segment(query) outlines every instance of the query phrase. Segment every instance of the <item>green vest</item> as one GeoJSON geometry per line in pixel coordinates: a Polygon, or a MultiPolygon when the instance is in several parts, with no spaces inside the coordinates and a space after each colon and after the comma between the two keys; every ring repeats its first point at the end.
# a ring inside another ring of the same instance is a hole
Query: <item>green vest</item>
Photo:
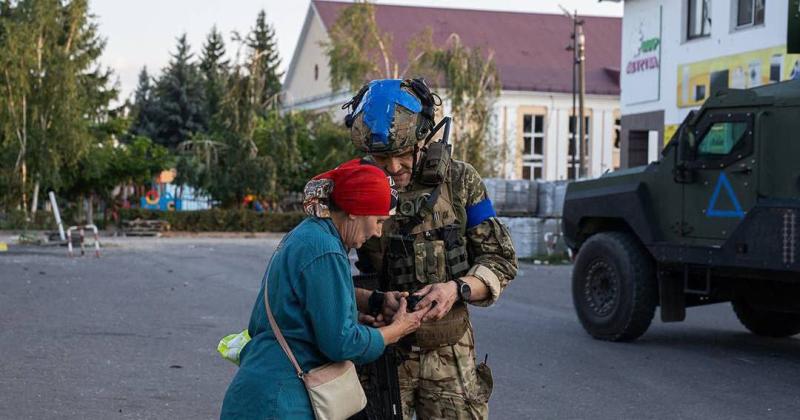
{"type": "Polygon", "coordinates": [[[449,177],[445,182],[435,187],[413,184],[407,191],[399,192],[397,214],[384,224],[382,238],[372,238],[359,253],[360,258],[366,257],[374,270],[381,275],[380,289],[384,290],[415,291],[431,283],[445,282],[464,275],[470,268],[466,244],[466,212],[463,200],[452,196],[449,177]],[[438,196],[431,207],[425,205],[439,188],[438,196]]]}
{"type": "MultiPolygon", "coordinates": [[[[465,275],[471,266],[467,250],[466,227],[466,198],[453,194],[452,182],[461,178],[458,172],[465,166],[456,164],[449,168],[448,175],[443,183],[434,187],[414,183],[405,191],[399,193],[396,215],[383,224],[382,238],[372,238],[359,249],[359,270],[378,273],[378,284],[361,286],[369,289],[376,288],[386,291],[392,290],[414,292],[429,284],[445,282],[465,275]],[[436,195],[435,201],[429,198],[436,195]],[[425,205],[426,201],[433,205],[425,205]]],[[[426,323],[413,335],[404,339],[405,343],[428,349],[455,344],[462,337],[469,325],[469,319],[466,304],[456,303],[446,317],[439,321],[426,323]]]]}

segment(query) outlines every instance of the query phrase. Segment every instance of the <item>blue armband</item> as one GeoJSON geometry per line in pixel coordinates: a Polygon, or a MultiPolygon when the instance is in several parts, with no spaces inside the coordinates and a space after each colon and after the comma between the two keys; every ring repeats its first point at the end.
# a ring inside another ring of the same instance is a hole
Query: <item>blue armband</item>
{"type": "Polygon", "coordinates": [[[467,218],[467,229],[469,229],[496,215],[496,214],[491,201],[488,197],[483,200],[473,205],[466,208],[467,218]]]}

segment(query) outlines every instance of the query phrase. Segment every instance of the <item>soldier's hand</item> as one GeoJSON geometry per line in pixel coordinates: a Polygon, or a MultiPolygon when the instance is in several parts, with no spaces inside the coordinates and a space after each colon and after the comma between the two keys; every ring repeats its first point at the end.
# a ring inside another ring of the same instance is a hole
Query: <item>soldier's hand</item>
{"type": "Polygon", "coordinates": [[[452,281],[442,283],[438,283],[426,286],[414,293],[414,295],[424,296],[420,302],[416,306],[414,311],[426,312],[422,322],[433,320],[440,320],[448,313],[457,299],[458,294],[457,284],[452,281]]]}
{"type": "Polygon", "coordinates": [[[408,292],[388,291],[390,292],[385,292],[383,305],[381,313],[383,320],[390,323],[392,320],[396,312],[399,310],[401,298],[408,297],[408,292]]]}
{"type": "Polygon", "coordinates": [[[359,312],[358,315],[358,321],[363,324],[372,326],[378,328],[387,325],[387,323],[384,318],[382,314],[375,316],[370,315],[359,312]]]}

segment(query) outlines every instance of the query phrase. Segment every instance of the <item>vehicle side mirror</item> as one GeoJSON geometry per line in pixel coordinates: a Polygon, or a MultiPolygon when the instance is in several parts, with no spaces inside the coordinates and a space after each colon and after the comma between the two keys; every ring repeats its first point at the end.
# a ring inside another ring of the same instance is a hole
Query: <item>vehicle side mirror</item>
{"type": "Polygon", "coordinates": [[[694,133],[689,129],[688,125],[684,124],[679,128],[677,149],[675,166],[673,170],[673,178],[676,183],[685,184],[690,184],[696,181],[696,173],[694,169],[690,167],[688,163],[691,159],[694,142],[694,133]]]}

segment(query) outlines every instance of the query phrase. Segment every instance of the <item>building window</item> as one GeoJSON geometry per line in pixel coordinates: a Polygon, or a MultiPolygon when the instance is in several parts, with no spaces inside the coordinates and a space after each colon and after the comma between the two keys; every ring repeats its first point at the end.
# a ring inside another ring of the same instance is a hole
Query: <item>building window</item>
{"type": "Polygon", "coordinates": [[[687,6],[687,38],[691,39],[710,36],[711,30],[711,20],[710,16],[711,0],[688,0],[687,6]]]}
{"type": "Polygon", "coordinates": [[[737,27],[743,27],[747,26],[760,25],[764,23],[765,5],[765,0],[737,0],[737,27]]]}
{"type": "Polygon", "coordinates": [[[522,178],[530,180],[542,179],[543,175],[544,141],[544,115],[528,114],[523,114],[522,147],[522,178]]]}
{"type": "Polygon", "coordinates": [[[317,64],[315,64],[314,67],[314,80],[317,81],[319,77],[319,68],[317,64]]]}
{"type": "MultiPolygon", "coordinates": [[[[569,120],[569,144],[567,160],[567,167],[568,179],[577,179],[576,172],[579,168],[580,164],[580,148],[576,148],[575,141],[575,134],[577,131],[576,123],[578,118],[571,116],[569,120]]],[[[586,148],[587,156],[584,157],[585,162],[584,166],[588,168],[590,144],[590,135],[589,137],[591,117],[585,115],[584,120],[584,133],[583,140],[586,144],[586,148]]]]}

